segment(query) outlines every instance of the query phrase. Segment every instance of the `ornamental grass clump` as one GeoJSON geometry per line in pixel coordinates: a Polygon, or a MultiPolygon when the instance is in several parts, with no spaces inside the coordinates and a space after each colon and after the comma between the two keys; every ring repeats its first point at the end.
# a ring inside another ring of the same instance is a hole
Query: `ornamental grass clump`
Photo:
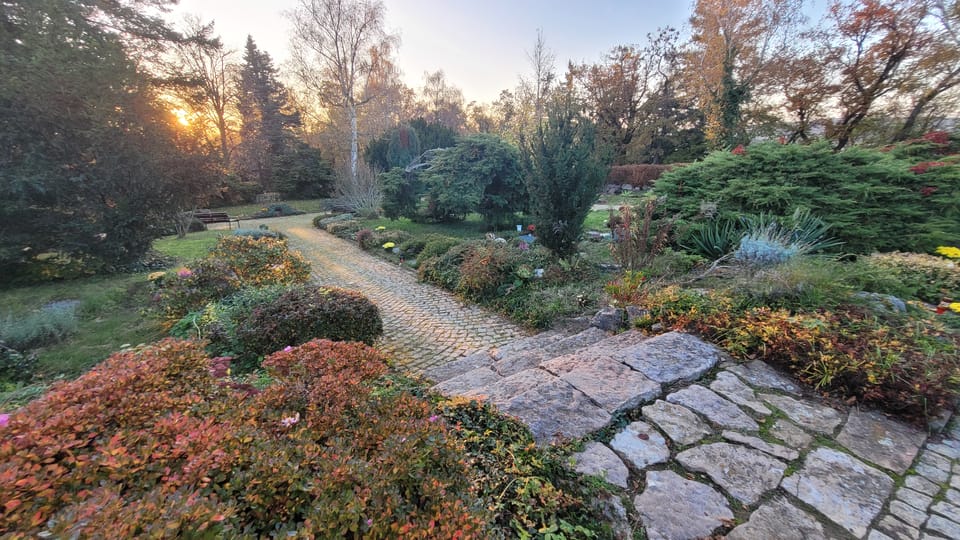
{"type": "Polygon", "coordinates": [[[805,209],[797,209],[789,219],[778,219],[762,215],[756,218],[746,218],[747,230],[734,253],[734,258],[743,263],[756,266],[769,266],[783,263],[799,255],[804,255],[836,247],[842,243],[827,236],[831,227],[805,209]]]}

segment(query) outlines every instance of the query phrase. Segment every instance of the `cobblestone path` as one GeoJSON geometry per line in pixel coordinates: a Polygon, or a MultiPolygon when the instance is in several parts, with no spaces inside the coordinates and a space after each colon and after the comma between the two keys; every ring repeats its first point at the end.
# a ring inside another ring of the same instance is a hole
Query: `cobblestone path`
{"type": "Polygon", "coordinates": [[[378,305],[384,324],[384,337],[381,341],[381,349],[395,360],[398,366],[416,372],[445,363],[480,349],[495,347],[526,335],[525,331],[504,318],[476,306],[465,305],[454,296],[438,288],[418,282],[413,273],[362,251],[351,243],[319,230],[312,226],[312,215],[244,221],[244,227],[255,228],[262,223],[287,235],[290,247],[301,252],[311,262],[313,277],[318,283],[360,291],[378,305]]]}

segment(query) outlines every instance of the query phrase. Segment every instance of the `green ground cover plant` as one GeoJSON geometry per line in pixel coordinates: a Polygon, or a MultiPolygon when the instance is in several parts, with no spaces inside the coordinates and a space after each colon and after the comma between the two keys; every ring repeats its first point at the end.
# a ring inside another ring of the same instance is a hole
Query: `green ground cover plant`
{"type": "Polygon", "coordinates": [[[676,285],[635,290],[628,300],[649,310],[649,316],[637,323],[645,328],[659,321],[665,328],[697,332],[742,359],[760,358],[791,373],[801,381],[845,400],[851,399],[880,408],[908,419],[923,420],[952,405],[960,395],[960,336],[946,328],[939,320],[916,310],[908,313],[880,312],[854,299],[856,277],[844,284],[841,274],[827,274],[824,263],[794,261],[778,269],[767,269],[764,274],[752,273],[749,278],[730,277],[714,282],[710,288],[686,288],[676,285]]]}

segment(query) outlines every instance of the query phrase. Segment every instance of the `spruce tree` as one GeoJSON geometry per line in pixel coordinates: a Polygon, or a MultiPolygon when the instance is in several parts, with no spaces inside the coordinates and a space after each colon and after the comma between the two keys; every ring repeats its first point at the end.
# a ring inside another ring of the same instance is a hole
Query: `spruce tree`
{"type": "Polygon", "coordinates": [[[277,179],[276,165],[278,157],[286,153],[292,142],[291,128],[300,126],[300,115],[292,108],[287,90],[277,79],[277,72],[268,53],[259,50],[251,36],[248,36],[239,83],[240,88],[238,108],[242,118],[240,151],[242,172],[260,185],[265,192],[275,190],[277,179]]]}

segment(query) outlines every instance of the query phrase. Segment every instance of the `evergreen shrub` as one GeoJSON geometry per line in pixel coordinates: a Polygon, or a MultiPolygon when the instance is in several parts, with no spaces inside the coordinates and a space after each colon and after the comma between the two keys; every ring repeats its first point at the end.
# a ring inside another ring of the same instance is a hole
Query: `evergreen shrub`
{"type": "Polygon", "coordinates": [[[337,288],[302,285],[290,288],[275,298],[254,307],[246,317],[239,318],[236,324],[236,341],[242,349],[239,359],[247,366],[255,363],[258,357],[291,346],[295,346],[316,338],[338,341],[355,341],[371,344],[383,334],[383,325],[377,306],[360,293],[337,288]]]}
{"type": "Polygon", "coordinates": [[[917,160],[898,158],[896,153],[856,147],[835,154],[827,143],[808,145],[764,143],[749,146],[744,153],[714,152],[702,161],[666,173],[658,179],[653,192],[666,196],[665,207],[669,214],[679,213],[685,221],[697,223],[703,219],[701,212],[703,203],[715,204],[719,219],[737,220],[744,216],[764,214],[780,218],[788,217],[799,208],[812,209],[831,229],[831,234],[842,243],[845,251],[855,253],[896,250],[926,252],[960,235],[960,193],[955,188],[960,170],[956,164],[933,167],[920,174],[911,170],[917,160]]]}

